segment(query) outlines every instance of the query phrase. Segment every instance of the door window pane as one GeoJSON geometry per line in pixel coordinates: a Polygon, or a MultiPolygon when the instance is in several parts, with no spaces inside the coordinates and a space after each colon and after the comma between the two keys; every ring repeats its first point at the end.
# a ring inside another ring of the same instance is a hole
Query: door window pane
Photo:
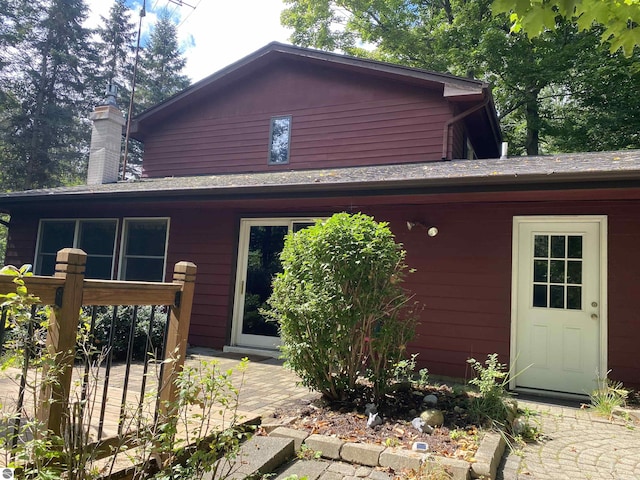
{"type": "Polygon", "coordinates": [[[552,260],[550,263],[550,278],[552,283],[564,283],[565,279],[565,264],[564,260],[552,260]]]}
{"type": "Polygon", "coordinates": [[[553,235],[551,238],[551,258],[565,258],[565,241],[566,237],[564,236],[553,235]]]}
{"type": "Polygon", "coordinates": [[[260,311],[271,294],[272,290],[272,281],[275,275],[283,270],[280,261],[280,254],[284,246],[284,240],[289,230],[288,226],[251,226],[249,245],[243,320],[242,329],[242,334],[260,335],[278,337],[278,325],[274,322],[267,321],[262,315],[260,311]]]}
{"type": "Polygon", "coordinates": [[[534,254],[535,257],[548,257],[548,250],[549,236],[545,235],[535,235],[535,239],[534,254]]]}
{"type": "Polygon", "coordinates": [[[582,310],[582,288],[578,286],[567,286],[567,309],[582,310]]]}
{"type": "Polygon", "coordinates": [[[582,284],[582,261],[568,261],[567,272],[567,283],[572,284],[582,284]]]}
{"type": "Polygon", "coordinates": [[[547,307],[547,285],[534,285],[533,290],[533,307],[547,307]]]}
{"type": "Polygon", "coordinates": [[[548,260],[534,260],[534,282],[548,282],[548,260]]]}
{"type": "Polygon", "coordinates": [[[533,307],[568,309],[582,309],[582,237],[578,235],[550,235],[536,234],[534,238],[534,255],[532,260],[533,274],[533,282],[532,303],[533,307]]]}
{"type": "Polygon", "coordinates": [[[581,236],[568,236],[568,252],[567,257],[570,258],[578,258],[578,259],[582,258],[582,240],[583,240],[581,236]]]}
{"type": "Polygon", "coordinates": [[[551,308],[560,308],[560,309],[564,308],[564,286],[551,285],[550,288],[550,301],[549,303],[551,308]]]}

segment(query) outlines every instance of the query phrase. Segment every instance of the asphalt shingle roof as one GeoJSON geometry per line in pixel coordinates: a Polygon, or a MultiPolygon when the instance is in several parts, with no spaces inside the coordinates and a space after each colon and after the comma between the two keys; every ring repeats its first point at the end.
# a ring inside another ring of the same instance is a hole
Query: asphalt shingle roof
{"type": "Polygon", "coordinates": [[[88,185],[24,191],[0,194],[0,205],[47,199],[69,200],[75,198],[135,197],[208,195],[238,195],[261,193],[325,192],[329,191],[384,190],[408,187],[421,187],[428,193],[429,188],[465,186],[517,185],[626,180],[640,180],[640,150],[568,154],[548,156],[516,157],[504,159],[439,161],[418,163],[308,170],[300,170],[158,178],[153,178],[99,185],[88,185]]]}

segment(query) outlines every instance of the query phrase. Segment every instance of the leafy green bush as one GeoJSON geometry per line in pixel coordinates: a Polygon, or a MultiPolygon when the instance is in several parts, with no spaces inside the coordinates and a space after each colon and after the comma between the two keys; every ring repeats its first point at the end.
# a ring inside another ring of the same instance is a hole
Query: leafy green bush
{"type": "Polygon", "coordinates": [[[273,292],[267,303],[270,307],[264,313],[268,318],[278,321],[283,344],[281,349],[287,363],[301,378],[303,384],[318,391],[330,400],[345,400],[355,394],[357,380],[362,377],[370,383],[374,399],[379,399],[389,386],[396,364],[404,358],[406,344],[414,335],[415,321],[411,312],[406,311],[410,298],[401,285],[406,272],[405,253],[385,223],[376,223],[372,217],[361,214],[352,215],[340,213],[325,221],[287,236],[281,256],[283,271],[273,281],[273,292]]]}
{"type": "Polygon", "coordinates": [[[506,365],[499,362],[497,353],[489,354],[484,364],[472,358],[467,361],[476,373],[476,377],[468,382],[478,388],[478,396],[473,397],[470,402],[470,413],[473,419],[482,424],[489,424],[496,423],[505,426],[510,416],[516,413],[512,407],[506,400],[510,398],[507,388],[509,381],[509,372],[506,365]]]}
{"type": "MultiPolygon", "coordinates": [[[[114,329],[112,348],[113,360],[123,360],[127,358],[128,347],[134,311],[134,306],[119,306],[114,320],[112,307],[104,307],[100,308],[97,315],[93,332],[94,345],[99,350],[105,349],[109,343],[112,325],[114,329]]],[[[150,336],[149,332],[149,325],[151,318],[151,306],[142,306],[137,308],[137,317],[133,335],[133,344],[132,353],[133,359],[142,360],[148,351],[158,356],[158,350],[162,344],[166,322],[166,309],[157,307],[154,317],[150,336]]]]}

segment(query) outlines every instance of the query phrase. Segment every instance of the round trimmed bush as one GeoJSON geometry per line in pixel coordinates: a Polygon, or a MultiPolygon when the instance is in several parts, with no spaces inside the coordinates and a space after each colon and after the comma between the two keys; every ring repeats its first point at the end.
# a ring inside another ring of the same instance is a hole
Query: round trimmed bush
{"type": "Polygon", "coordinates": [[[268,301],[269,307],[264,313],[270,318],[278,321],[283,344],[281,350],[288,366],[300,376],[303,384],[318,391],[330,400],[344,400],[354,396],[358,379],[364,379],[372,388],[374,398],[380,398],[389,386],[393,368],[404,356],[406,343],[414,336],[415,322],[411,313],[405,310],[409,303],[410,297],[401,285],[407,269],[404,250],[395,241],[387,223],[378,223],[368,215],[339,213],[310,227],[288,235],[281,256],[283,271],[273,281],[273,292],[268,301]]]}

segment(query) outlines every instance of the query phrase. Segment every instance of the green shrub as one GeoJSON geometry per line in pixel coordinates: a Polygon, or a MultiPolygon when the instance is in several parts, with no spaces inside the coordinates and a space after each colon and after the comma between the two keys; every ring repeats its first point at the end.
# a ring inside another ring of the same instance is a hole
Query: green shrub
{"type": "Polygon", "coordinates": [[[478,396],[472,398],[470,402],[470,413],[473,419],[482,424],[498,424],[503,426],[507,424],[512,408],[506,400],[510,397],[507,388],[509,381],[509,372],[506,365],[499,362],[497,353],[489,354],[484,364],[472,358],[467,361],[475,371],[476,377],[468,382],[478,388],[478,396]]]}
{"type": "MultiPolygon", "coordinates": [[[[112,307],[100,307],[97,315],[93,332],[93,342],[98,351],[108,347],[112,324],[114,329],[112,349],[113,360],[123,360],[127,358],[128,347],[134,310],[133,306],[119,306],[114,320],[112,307]]],[[[150,337],[149,333],[149,324],[151,316],[151,306],[142,306],[137,308],[137,318],[133,334],[133,342],[132,355],[133,359],[140,360],[144,359],[146,353],[150,352],[157,357],[162,343],[166,322],[166,308],[157,308],[155,313],[150,337]]]]}
{"type": "Polygon", "coordinates": [[[283,344],[281,349],[288,366],[300,376],[303,384],[318,391],[330,400],[343,400],[355,395],[357,378],[364,377],[372,386],[374,398],[379,399],[388,387],[396,364],[404,358],[406,343],[414,336],[415,322],[411,312],[404,313],[410,298],[401,285],[406,272],[405,253],[385,223],[376,223],[372,217],[361,214],[352,215],[340,213],[325,221],[287,236],[281,256],[283,271],[273,281],[273,292],[268,301],[269,309],[263,313],[269,318],[278,321],[283,344]]]}

